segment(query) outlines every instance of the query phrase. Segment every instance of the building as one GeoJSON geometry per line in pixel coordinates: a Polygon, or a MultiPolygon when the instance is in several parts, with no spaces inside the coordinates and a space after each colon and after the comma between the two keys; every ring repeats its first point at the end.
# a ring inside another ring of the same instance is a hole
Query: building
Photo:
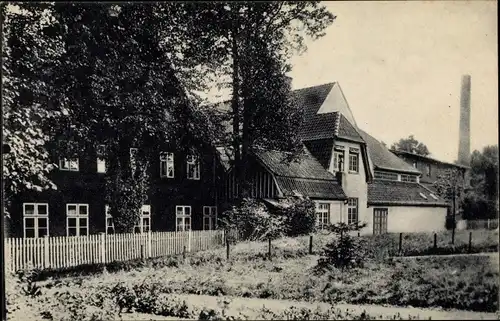
{"type": "MultiPolygon", "coordinates": [[[[445,229],[448,204],[420,182],[421,172],[392,153],[381,143],[358,127],[345,97],[338,83],[329,83],[292,91],[295,101],[304,108],[304,121],[299,131],[306,155],[298,162],[285,165],[283,161],[285,155],[275,151],[254,151],[253,158],[255,165],[251,182],[252,196],[268,201],[287,196],[299,195],[309,197],[316,202],[318,224],[326,223],[362,221],[368,224],[361,232],[366,233],[437,231],[445,229]]],[[[225,199],[235,197],[237,187],[231,173],[231,167],[227,167],[225,199]]]]}
{"type": "MultiPolygon", "coordinates": [[[[60,166],[49,175],[57,186],[57,190],[40,192],[32,191],[23,193],[13,198],[9,213],[13,213],[9,222],[9,237],[76,236],[80,236],[103,232],[114,233],[113,219],[108,213],[103,194],[105,186],[104,176],[106,171],[106,163],[104,159],[99,158],[99,145],[91,149],[82,151],[72,159],[65,159],[57,155],[57,149],[52,154],[52,161],[60,166]]],[[[198,151],[196,155],[179,153],[174,147],[158,147],[158,155],[150,162],[149,171],[151,179],[151,186],[147,202],[142,207],[140,218],[135,227],[135,232],[160,231],[180,231],[192,229],[198,230],[215,228],[217,209],[216,181],[220,163],[215,152],[210,150],[198,151]]],[[[132,161],[135,148],[130,149],[130,158],[132,161]]]]}

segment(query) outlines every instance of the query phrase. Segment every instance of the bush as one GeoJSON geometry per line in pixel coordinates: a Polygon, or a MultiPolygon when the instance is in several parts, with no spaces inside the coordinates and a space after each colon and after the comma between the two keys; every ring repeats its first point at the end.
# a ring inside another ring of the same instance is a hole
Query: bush
{"type": "Polygon", "coordinates": [[[283,207],[277,210],[277,214],[285,217],[286,233],[287,236],[294,237],[309,234],[315,231],[316,227],[316,215],[314,202],[307,198],[289,198],[280,202],[283,207]]]}
{"type": "Polygon", "coordinates": [[[224,212],[220,221],[222,226],[227,230],[238,230],[243,239],[254,241],[257,240],[275,239],[284,236],[286,232],[285,216],[279,215],[271,214],[263,203],[257,200],[251,199],[244,199],[241,203],[224,212]]]}
{"type": "Polygon", "coordinates": [[[350,232],[353,230],[358,229],[358,225],[349,225],[345,223],[338,223],[330,226],[329,229],[338,236],[324,247],[323,252],[318,262],[319,267],[324,267],[333,266],[337,268],[362,267],[365,254],[365,246],[360,238],[352,236],[350,232]]]}
{"type": "Polygon", "coordinates": [[[487,219],[492,219],[498,217],[495,201],[486,199],[484,196],[471,192],[467,193],[462,202],[463,213],[463,218],[468,220],[487,219]]]}

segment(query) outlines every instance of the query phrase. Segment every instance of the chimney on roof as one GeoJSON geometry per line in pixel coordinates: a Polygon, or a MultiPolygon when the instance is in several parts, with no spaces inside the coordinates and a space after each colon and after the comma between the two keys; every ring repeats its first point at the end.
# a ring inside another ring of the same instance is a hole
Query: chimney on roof
{"type": "Polygon", "coordinates": [[[470,166],[470,110],[471,88],[471,75],[463,75],[462,78],[461,87],[460,110],[459,137],[458,163],[466,166],[470,166]]]}

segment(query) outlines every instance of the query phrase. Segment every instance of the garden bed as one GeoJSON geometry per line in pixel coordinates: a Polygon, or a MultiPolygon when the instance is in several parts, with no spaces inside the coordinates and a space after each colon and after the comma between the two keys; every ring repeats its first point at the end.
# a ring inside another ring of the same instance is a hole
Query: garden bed
{"type": "MultiPolygon", "coordinates": [[[[121,300],[124,307],[135,305],[134,297],[143,305],[137,312],[176,317],[198,318],[200,311],[192,311],[192,307],[172,298],[188,295],[203,295],[242,298],[285,300],[300,300],[312,303],[341,304],[369,304],[489,312],[498,310],[498,265],[491,264],[490,256],[444,256],[425,258],[407,258],[403,260],[393,260],[370,254],[362,268],[354,268],[343,271],[334,268],[321,272],[315,267],[319,256],[308,254],[308,238],[278,239],[272,242],[272,258],[268,258],[268,243],[248,242],[233,245],[230,250],[230,260],[226,261],[226,251],[221,249],[189,254],[185,262],[179,257],[160,259],[151,264],[129,266],[127,271],[52,279],[47,280],[41,289],[42,295],[34,299],[39,307],[56,311],[57,299],[68,306],[75,305],[98,306],[101,320],[121,300]]],[[[11,309],[23,299],[10,294],[8,303],[11,309]]],[[[321,318],[321,314],[305,311],[292,313],[309,313],[310,318],[321,318]]],[[[8,294],[19,290],[19,286],[10,284],[8,294]]],[[[328,237],[317,237],[315,241],[325,242],[328,237]]],[[[269,315],[277,311],[260,311],[269,315]]],[[[77,318],[76,312],[72,312],[71,318],[77,318]]]]}

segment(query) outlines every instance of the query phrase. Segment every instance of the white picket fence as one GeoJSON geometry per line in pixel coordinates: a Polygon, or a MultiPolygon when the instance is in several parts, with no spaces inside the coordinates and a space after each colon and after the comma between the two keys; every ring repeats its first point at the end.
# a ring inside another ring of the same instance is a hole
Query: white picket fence
{"type": "Polygon", "coordinates": [[[210,230],[208,231],[164,232],[152,232],[141,234],[128,233],[107,235],[103,233],[89,236],[55,237],[33,238],[8,238],[5,244],[6,270],[12,272],[28,268],[66,268],[86,264],[110,263],[116,261],[124,261],[141,258],[149,258],[180,254],[184,251],[191,252],[206,250],[224,245],[224,230],[210,230]]]}

